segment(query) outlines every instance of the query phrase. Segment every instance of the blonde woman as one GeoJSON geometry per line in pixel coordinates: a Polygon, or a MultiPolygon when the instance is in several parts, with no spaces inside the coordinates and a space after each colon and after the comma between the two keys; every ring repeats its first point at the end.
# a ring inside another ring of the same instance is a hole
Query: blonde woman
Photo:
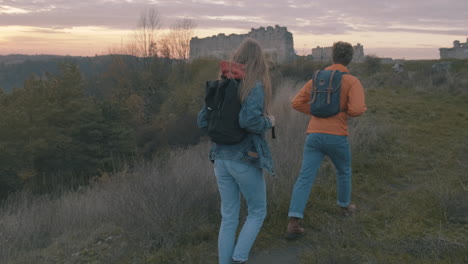
{"type": "MultiPolygon", "coordinates": [[[[272,90],[268,70],[261,47],[254,39],[246,38],[234,53],[231,60],[221,62],[221,73],[225,78],[242,80],[239,85],[238,92],[241,105],[239,116],[239,124],[247,133],[246,137],[237,144],[226,145],[213,143],[209,158],[214,162],[214,170],[221,199],[221,210],[222,220],[219,232],[218,243],[219,264],[244,263],[248,260],[249,253],[266,216],[266,188],[262,168],[273,174],[273,164],[270,152],[264,136],[265,132],[274,126],[274,117],[266,115],[272,99],[272,90]],[[240,194],[245,198],[248,209],[248,215],[236,240],[236,232],[239,222],[240,194]]],[[[207,109],[205,105],[198,115],[198,126],[205,129],[208,125],[207,109]]]]}

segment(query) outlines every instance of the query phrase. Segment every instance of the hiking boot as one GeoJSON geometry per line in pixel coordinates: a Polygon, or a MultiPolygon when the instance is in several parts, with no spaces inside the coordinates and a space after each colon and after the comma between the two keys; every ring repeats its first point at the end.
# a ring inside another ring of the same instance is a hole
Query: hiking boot
{"type": "Polygon", "coordinates": [[[357,210],[357,206],[354,204],[350,204],[346,207],[341,207],[342,212],[345,217],[347,216],[351,216],[355,214],[357,210]]]}
{"type": "Polygon", "coordinates": [[[290,217],[288,223],[286,235],[285,234],[286,239],[290,239],[291,240],[296,239],[304,235],[305,233],[305,229],[302,227],[301,226],[299,222],[300,220],[300,218],[292,217],[290,217]]]}

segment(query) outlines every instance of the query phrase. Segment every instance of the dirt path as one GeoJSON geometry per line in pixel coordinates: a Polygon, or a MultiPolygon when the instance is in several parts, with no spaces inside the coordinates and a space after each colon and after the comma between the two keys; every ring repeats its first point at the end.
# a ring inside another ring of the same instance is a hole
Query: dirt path
{"type": "Polygon", "coordinates": [[[276,248],[262,251],[258,252],[253,252],[247,264],[300,264],[300,259],[301,253],[308,247],[299,241],[291,241],[287,247],[276,248]]]}
{"type": "Polygon", "coordinates": [[[265,251],[255,254],[249,259],[248,263],[251,264],[294,264],[299,263],[300,248],[291,248],[265,251]]]}

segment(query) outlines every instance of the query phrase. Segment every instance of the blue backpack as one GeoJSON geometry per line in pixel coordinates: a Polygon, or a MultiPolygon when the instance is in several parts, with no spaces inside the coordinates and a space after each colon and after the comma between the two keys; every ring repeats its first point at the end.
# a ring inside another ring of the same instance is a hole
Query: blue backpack
{"type": "Polygon", "coordinates": [[[313,85],[311,93],[310,109],[310,113],[314,116],[321,118],[325,118],[336,115],[340,112],[340,102],[341,84],[342,76],[347,72],[341,72],[337,70],[319,70],[315,72],[313,79],[313,85]]]}

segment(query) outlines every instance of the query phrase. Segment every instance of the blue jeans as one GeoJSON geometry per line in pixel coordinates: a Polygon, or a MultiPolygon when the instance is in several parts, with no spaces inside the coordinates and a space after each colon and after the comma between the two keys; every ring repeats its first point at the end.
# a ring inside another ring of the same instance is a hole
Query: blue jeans
{"type": "Polygon", "coordinates": [[[266,213],[266,190],[264,178],[261,169],[240,161],[228,160],[215,160],[215,173],[221,198],[221,210],[222,220],[219,232],[218,243],[219,264],[231,264],[233,260],[238,261],[246,261],[252,246],[263,223],[266,213]],[[242,194],[246,201],[248,209],[248,215],[239,235],[236,244],[236,231],[239,223],[240,201],[240,194],[242,194]]]}
{"type": "Polygon", "coordinates": [[[288,216],[291,217],[303,218],[305,209],[310,193],[313,184],[322,161],[325,155],[329,156],[333,163],[337,171],[337,204],[342,207],[346,207],[350,204],[351,194],[351,177],[352,173],[351,166],[351,154],[347,136],[341,136],[328,134],[312,133],[307,136],[303,156],[302,167],[298,178],[294,186],[288,216]]]}

